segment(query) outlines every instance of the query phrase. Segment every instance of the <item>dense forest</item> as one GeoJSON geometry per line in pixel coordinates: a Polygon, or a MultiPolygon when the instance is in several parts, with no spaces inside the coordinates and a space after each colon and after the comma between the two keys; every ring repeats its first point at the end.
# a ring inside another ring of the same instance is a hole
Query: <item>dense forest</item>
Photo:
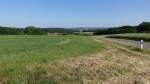
{"type": "Polygon", "coordinates": [[[111,34],[115,34],[130,33],[150,33],[150,22],[144,22],[136,26],[124,26],[118,27],[106,28],[100,29],[102,28],[93,29],[95,28],[91,29],[93,28],[89,29],[85,29],[87,30],[80,28],[82,29],[78,30],[80,29],[73,29],[73,28],[71,29],[67,28],[69,29],[63,28],[38,28],[33,26],[29,26],[25,28],[21,28],[5,27],[0,27],[0,35],[46,35],[48,33],[55,33],[70,34],[76,34],[76,32],[80,32],[81,33],[81,31],[80,30],[84,30],[82,32],[90,32],[94,32],[94,35],[100,35],[111,34]]]}

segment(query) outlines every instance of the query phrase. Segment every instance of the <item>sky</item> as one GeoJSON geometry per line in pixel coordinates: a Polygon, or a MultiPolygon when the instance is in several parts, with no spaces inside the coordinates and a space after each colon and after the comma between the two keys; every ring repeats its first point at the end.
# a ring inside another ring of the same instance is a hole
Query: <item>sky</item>
{"type": "Polygon", "coordinates": [[[43,27],[68,27],[66,28],[75,27],[108,27],[126,25],[137,25],[142,22],[145,21],[150,21],[150,0],[0,0],[0,24],[1,26],[22,27],[30,26],[43,27]]]}

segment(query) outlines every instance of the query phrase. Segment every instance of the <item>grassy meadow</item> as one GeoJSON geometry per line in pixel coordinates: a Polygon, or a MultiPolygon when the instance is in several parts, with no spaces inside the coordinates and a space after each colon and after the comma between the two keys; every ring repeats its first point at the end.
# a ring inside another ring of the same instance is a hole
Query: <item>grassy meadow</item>
{"type": "Polygon", "coordinates": [[[20,35],[16,36],[10,35],[0,36],[0,84],[120,84],[124,83],[125,84],[150,84],[149,78],[150,74],[149,72],[150,66],[149,56],[146,56],[140,52],[133,51],[126,47],[108,42],[101,38],[81,36],[51,36],[41,35],[37,36],[31,35],[20,35]]]}
{"type": "MultiPolygon", "coordinates": [[[[93,39],[89,37],[79,36],[51,36],[41,35],[37,36],[23,35],[16,36],[10,35],[6,35],[4,36],[0,36],[0,83],[13,84],[33,84],[31,83],[33,79],[32,76],[30,76],[28,72],[29,66],[33,66],[47,64],[53,61],[61,59],[74,57],[96,52],[103,49],[104,47],[103,45],[98,42],[94,41],[93,39]]],[[[41,71],[38,71],[36,76],[40,76],[38,74],[43,73],[45,73],[41,71]]]]}
{"type": "Polygon", "coordinates": [[[107,36],[111,38],[125,39],[134,40],[139,40],[137,41],[142,40],[149,42],[150,42],[150,33],[135,33],[131,34],[122,34],[107,36]]]}

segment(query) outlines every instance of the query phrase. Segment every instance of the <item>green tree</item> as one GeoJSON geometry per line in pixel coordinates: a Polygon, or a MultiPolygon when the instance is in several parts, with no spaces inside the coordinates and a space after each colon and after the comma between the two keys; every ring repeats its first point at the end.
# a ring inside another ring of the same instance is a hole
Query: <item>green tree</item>
{"type": "Polygon", "coordinates": [[[44,30],[41,28],[42,29],[38,28],[34,27],[35,26],[30,26],[26,27],[24,32],[29,35],[41,35],[45,34],[44,30]]]}
{"type": "Polygon", "coordinates": [[[150,34],[150,22],[145,22],[141,23],[137,28],[137,31],[140,32],[147,32],[148,33],[149,32],[150,34]]]}
{"type": "Polygon", "coordinates": [[[5,27],[0,27],[0,35],[18,35],[23,34],[23,32],[21,28],[17,28],[5,27]]]}

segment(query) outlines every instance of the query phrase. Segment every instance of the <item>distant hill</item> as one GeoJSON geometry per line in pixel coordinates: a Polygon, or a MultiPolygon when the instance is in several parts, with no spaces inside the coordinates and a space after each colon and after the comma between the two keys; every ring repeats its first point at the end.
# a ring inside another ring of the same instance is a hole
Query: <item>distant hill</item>
{"type": "Polygon", "coordinates": [[[70,28],[73,30],[77,31],[81,31],[82,30],[84,32],[95,32],[99,30],[101,30],[110,29],[107,27],[82,27],[78,28],[70,28]]]}
{"type": "Polygon", "coordinates": [[[73,30],[99,30],[104,29],[108,29],[108,27],[80,27],[78,28],[70,28],[73,30]]]}

